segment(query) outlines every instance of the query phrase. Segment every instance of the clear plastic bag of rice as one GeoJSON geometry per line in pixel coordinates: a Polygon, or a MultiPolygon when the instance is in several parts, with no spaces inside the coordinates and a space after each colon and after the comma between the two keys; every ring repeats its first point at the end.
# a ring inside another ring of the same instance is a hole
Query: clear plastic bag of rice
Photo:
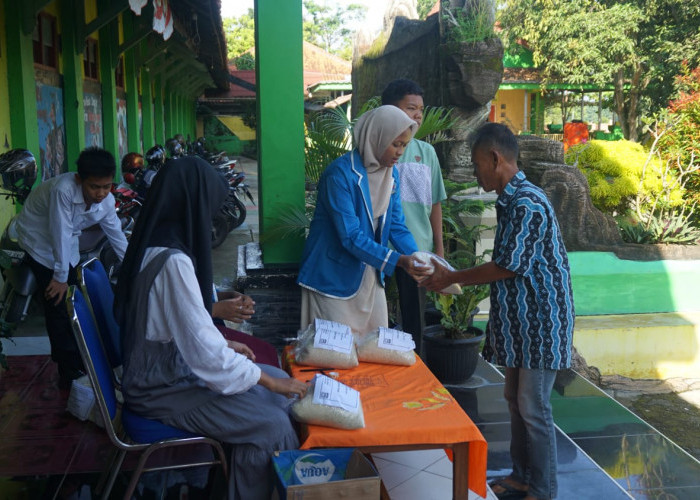
{"type": "Polygon", "coordinates": [[[415,343],[411,334],[397,330],[383,327],[379,328],[370,332],[364,336],[356,338],[358,357],[359,361],[406,366],[412,366],[415,362],[415,343]]]}
{"type": "Polygon", "coordinates": [[[352,332],[349,326],[322,319],[316,319],[298,337],[294,351],[295,359],[297,364],[329,368],[337,368],[342,369],[355,367],[359,364],[352,332]]]}
{"type": "MultiPolygon", "coordinates": [[[[451,271],[455,270],[453,266],[449,264],[446,260],[434,253],[425,251],[417,251],[412,254],[412,257],[416,260],[420,261],[424,266],[429,268],[429,275],[434,271],[434,266],[431,259],[434,259],[442,265],[451,271]]],[[[462,289],[458,284],[454,283],[440,291],[449,294],[462,295],[462,289]]]]}
{"type": "Polygon", "coordinates": [[[322,374],[316,374],[305,396],[291,405],[291,415],[299,422],[349,430],[364,428],[364,418],[360,395],[358,391],[322,374]]]}

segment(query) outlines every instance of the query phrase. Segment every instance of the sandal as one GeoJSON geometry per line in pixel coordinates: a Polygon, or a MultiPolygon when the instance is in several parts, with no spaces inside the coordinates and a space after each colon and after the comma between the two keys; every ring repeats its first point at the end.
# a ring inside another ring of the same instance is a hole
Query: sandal
{"type": "Polygon", "coordinates": [[[489,485],[492,489],[495,485],[504,489],[505,490],[499,493],[493,492],[496,497],[501,500],[511,500],[523,498],[527,496],[527,490],[520,490],[512,486],[503,479],[493,480],[489,485]]]}

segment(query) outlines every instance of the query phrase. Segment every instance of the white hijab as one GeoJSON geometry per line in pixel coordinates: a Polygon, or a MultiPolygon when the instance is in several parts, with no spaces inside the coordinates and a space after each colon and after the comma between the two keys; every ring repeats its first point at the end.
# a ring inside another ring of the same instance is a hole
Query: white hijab
{"type": "Polygon", "coordinates": [[[384,167],[379,164],[379,159],[396,138],[410,128],[412,138],[418,127],[417,123],[407,116],[405,112],[392,105],[384,105],[363,114],[356,122],[353,132],[355,142],[368,175],[371,202],[374,219],[380,217],[387,211],[393,186],[392,167],[384,167]]]}

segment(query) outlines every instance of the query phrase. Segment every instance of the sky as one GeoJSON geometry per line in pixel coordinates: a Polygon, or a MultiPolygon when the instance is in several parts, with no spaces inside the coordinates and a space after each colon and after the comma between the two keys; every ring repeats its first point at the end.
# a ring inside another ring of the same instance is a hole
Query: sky
{"type": "MultiPolygon", "coordinates": [[[[364,23],[372,32],[381,30],[384,12],[392,0],[316,0],[321,4],[341,4],[358,3],[367,6],[367,12],[364,23]]],[[[222,17],[237,17],[246,13],[249,8],[253,8],[253,0],[221,0],[221,11],[222,17]]]]}

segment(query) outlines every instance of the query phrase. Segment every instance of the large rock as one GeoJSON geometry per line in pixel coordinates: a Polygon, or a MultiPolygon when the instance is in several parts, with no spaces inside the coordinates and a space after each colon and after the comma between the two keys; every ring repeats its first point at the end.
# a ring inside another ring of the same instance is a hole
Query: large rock
{"type": "Polygon", "coordinates": [[[468,111],[476,110],[490,102],[497,92],[502,79],[503,69],[503,47],[499,38],[493,38],[485,41],[474,43],[451,43],[443,45],[441,49],[445,61],[446,85],[450,104],[468,111]]]}
{"type": "Polygon", "coordinates": [[[475,110],[467,111],[457,107],[453,111],[453,116],[458,119],[458,124],[450,133],[450,141],[439,144],[437,149],[441,152],[441,156],[444,160],[443,169],[444,176],[455,182],[470,182],[475,180],[471,159],[471,150],[469,142],[470,135],[487,120],[490,107],[489,103],[475,110]]]}
{"type": "Polygon", "coordinates": [[[613,219],[596,208],[592,203],[587,179],[577,168],[563,163],[563,145],[559,142],[531,136],[517,136],[520,149],[519,165],[529,180],[541,188],[547,195],[555,211],[562,233],[565,245],[568,251],[589,250],[602,246],[619,245],[622,241],[617,225],[613,219]]]}

